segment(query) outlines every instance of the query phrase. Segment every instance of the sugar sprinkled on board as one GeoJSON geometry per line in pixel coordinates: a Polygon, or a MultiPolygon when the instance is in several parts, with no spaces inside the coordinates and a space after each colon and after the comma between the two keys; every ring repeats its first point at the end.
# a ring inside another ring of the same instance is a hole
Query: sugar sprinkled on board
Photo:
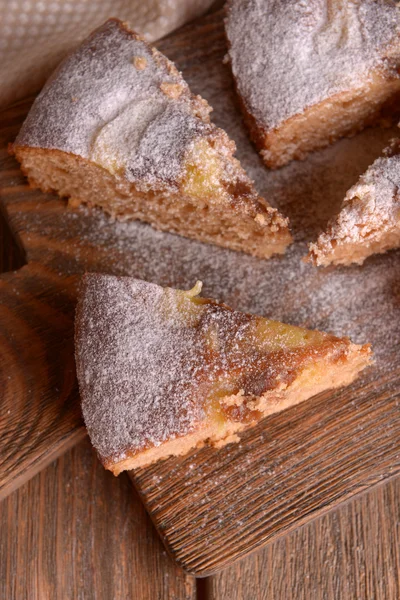
{"type": "Polygon", "coordinates": [[[372,343],[378,366],[389,368],[389,357],[400,341],[400,316],[398,275],[399,253],[372,257],[361,267],[318,269],[301,261],[307,252],[306,241],[316,236],[339,206],[346,191],[381,152],[398,129],[368,129],[354,138],[343,140],[324,150],[310,155],[306,161],[293,163],[278,171],[267,171],[248,139],[236,107],[229,68],[219,63],[207,67],[207,81],[201,70],[191,77],[189,84],[214,106],[213,121],[227,131],[237,144],[237,155],[263,195],[275,206],[290,217],[295,242],[283,257],[276,257],[267,261],[156,231],[149,226],[136,222],[115,222],[98,211],[85,210],[63,212],[63,219],[79,217],[81,244],[95,246],[102,271],[134,276],[166,286],[189,289],[198,278],[204,282],[203,295],[221,300],[234,308],[262,315],[285,322],[328,331],[338,335],[348,335],[357,343],[372,343]]]}
{"type": "MultiPolygon", "coordinates": [[[[256,184],[258,191],[290,218],[295,241],[284,256],[266,261],[154,230],[150,226],[137,222],[117,223],[99,211],[85,208],[63,210],[44,219],[43,214],[30,212],[29,221],[23,213],[27,235],[31,233],[57,239],[57,231],[62,230],[66,238],[70,235],[74,245],[74,253],[70,261],[70,272],[81,271],[84,264],[87,270],[133,276],[165,286],[190,289],[198,278],[204,282],[203,295],[222,300],[233,308],[258,314],[286,322],[349,336],[357,343],[372,342],[377,369],[389,370],[396,362],[400,336],[400,287],[398,275],[400,267],[400,252],[372,257],[361,267],[318,269],[301,261],[307,252],[306,241],[314,239],[339,207],[346,192],[383,150],[399,129],[368,129],[353,138],[343,140],[322,151],[313,153],[304,162],[293,162],[277,172],[266,169],[248,138],[237,107],[230,68],[217,59],[214,52],[209,59],[183,74],[193,92],[201,94],[213,107],[212,118],[216,125],[222,127],[236,143],[238,158],[256,184]]],[[[38,197],[38,210],[43,202],[42,196],[38,197]]]]}

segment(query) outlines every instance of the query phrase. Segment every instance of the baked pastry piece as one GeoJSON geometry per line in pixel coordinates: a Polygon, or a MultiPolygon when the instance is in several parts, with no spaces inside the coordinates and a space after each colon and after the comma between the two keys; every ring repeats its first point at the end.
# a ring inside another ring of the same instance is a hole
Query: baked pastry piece
{"type": "Polygon", "coordinates": [[[318,266],[326,266],[330,264],[339,264],[348,265],[352,263],[362,264],[367,257],[375,253],[383,253],[390,249],[400,247],[400,139],[396,139],[385,151],[383,156],[375,161],[360,178],[357,184],[348,191],[342,204],[339,214],[330,221],[326,231],[320,235],[316,243],[310,244],[308,260],[318,266]]]}
{"type": "Polygon", "coordinates": [[[370,361],[370,347],[354,345],[349,339],[287,325],[260,317],[235,311],[212,300],[199,298],[200,285],[187,292],[162,287],[132,278],[90,274],[84,276],[76,314],[75,331],[76,364],[84,419],[92,441],[105,467],[117,475],[123,470],[142,466],[171,455],[181,455],[207,441],[219,445],[238,440],[236,434],[268,415],[296,404],[323,390],[349,384],[370,361]]]}
{"type": "Polygon", "coordinates": [[[32,186],[68,197],[73,205],[85,203],[98,206],[119,219],[141,219],[158,228],[266,258],[275,253],[283,253],[290,240],[287,221],[259,195],[238,161],[233,156],[235,145],[225,132],[213,125],[209,118],[210,107],[205,100],[192,94],[176,67],[156,50],[152,48],[120,21],[111,19],[97,30],[72,54],[56,70],[36,100],[11,150],[19,161],[32,186]]]}
{"type": "Polygon", "coordinates": [[[340,137],[354,134],[365,126],[377,121],[384,114],[392,112],[400,95],[400,10],[394,0],[304,0],[298,3],[287,0],[229,0],[226,22],[226,32],[229,44],[229,56],[236,85],[250,133],[268,167],[277,168],[294,159],[303,159],[309,152],[327,145],[340,137]]]}

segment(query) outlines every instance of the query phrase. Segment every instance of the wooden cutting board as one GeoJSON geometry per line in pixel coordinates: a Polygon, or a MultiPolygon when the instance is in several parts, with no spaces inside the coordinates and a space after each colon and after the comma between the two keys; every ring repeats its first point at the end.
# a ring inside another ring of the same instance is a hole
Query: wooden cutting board
{"type": "Polygon", "coordinates": [[[260,162],[243,129],[228,68],[222,61],[226,50],[220,12],[187,26],[159,44],[159,48],[178,64],[195,92],[203,94],[215,108],[214,121],[225,128],[238,144],[238,155],[261,191],[291,219],[295,242],[285,256],[265,261],[152,230],[141,223],[119,224],[98,212],[71,209],[59,198],[29,189],[14,159],[7,155],[6,144],[14,139],[32,101],[21,102],[0,115],[0,179],[2,208],[13,234],[25,253],[27,266],[0,279],[0,366],[1,372],[0,483],[3,496],[85,435],[80,413],[73,355],[73,315],[80,274],[86,270],[130,275],[174,287],[191,287],[197,278],[204,280],[204,293],[236,308],[311,327],[317,327],[373,345],[377,362],[352,387],[333,393],[325,393],[301,405],[271,417],[242,436],[241,443],[221,449],[204,448],[181,458],[172,458],[130,474],[169,552],[185,569],[199,576],[210,574],[370,486],[400,472],[400,251],[369,259],[363,267],[318,270],[302,262],[308,240],[314,239],[349,187],[386,144],[394,131],[372,129],[277,172],[268,172],[260,162]]]}

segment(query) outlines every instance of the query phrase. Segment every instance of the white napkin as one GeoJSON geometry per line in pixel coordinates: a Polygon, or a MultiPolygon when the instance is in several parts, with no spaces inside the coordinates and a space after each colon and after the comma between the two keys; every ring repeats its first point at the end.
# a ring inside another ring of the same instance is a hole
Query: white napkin
{"type": "Polygon", "coordinates": [[[64,56],[94,29],[99,26],[109,17],[116,17],[128,22],[135,31],[142,34],[150,41],[159,38],[205,11],[212,4],[212,0],[34,0],[0,0],[0,107],[4,107],[38,90],[51,72],[64,56]]]}

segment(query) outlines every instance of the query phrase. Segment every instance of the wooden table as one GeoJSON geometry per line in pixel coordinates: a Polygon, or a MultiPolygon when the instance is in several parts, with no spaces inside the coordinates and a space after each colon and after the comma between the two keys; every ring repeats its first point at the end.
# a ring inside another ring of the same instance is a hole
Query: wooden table
{"type": "MultiPolygon", "coordinates": [[[[400,477],[394,478],[353,499],[330,513],[283,537],[260,552],[210,578],[196,580],[176,567],[163,548],[153,527],[127,477],[123,475],[116,479],[102,468],[88,442],[83,441],[5,499],[0,505],[0,600],[7,600],[123,600],[383,600],[400,600],[400,477]]],[[[0,271],[12,270],[23,264],[23,260],[3,221],[0,221],[0,271]]]]}
{"type": "MultiPolygon", "coordinates": [[[[103,469],[86,439],[44,469],[0,503],[0,600],[104,600],[328,600],[400,600],[400,476],[382,483],[327,514],[284,536],[261,551],[212,577],[197,580],[181,571],[168,556],[128,477],[124,474],[117,479],[103,469]]],[[[0,273],[19,268],[25,261],[0,217],[0,273]]]]}

